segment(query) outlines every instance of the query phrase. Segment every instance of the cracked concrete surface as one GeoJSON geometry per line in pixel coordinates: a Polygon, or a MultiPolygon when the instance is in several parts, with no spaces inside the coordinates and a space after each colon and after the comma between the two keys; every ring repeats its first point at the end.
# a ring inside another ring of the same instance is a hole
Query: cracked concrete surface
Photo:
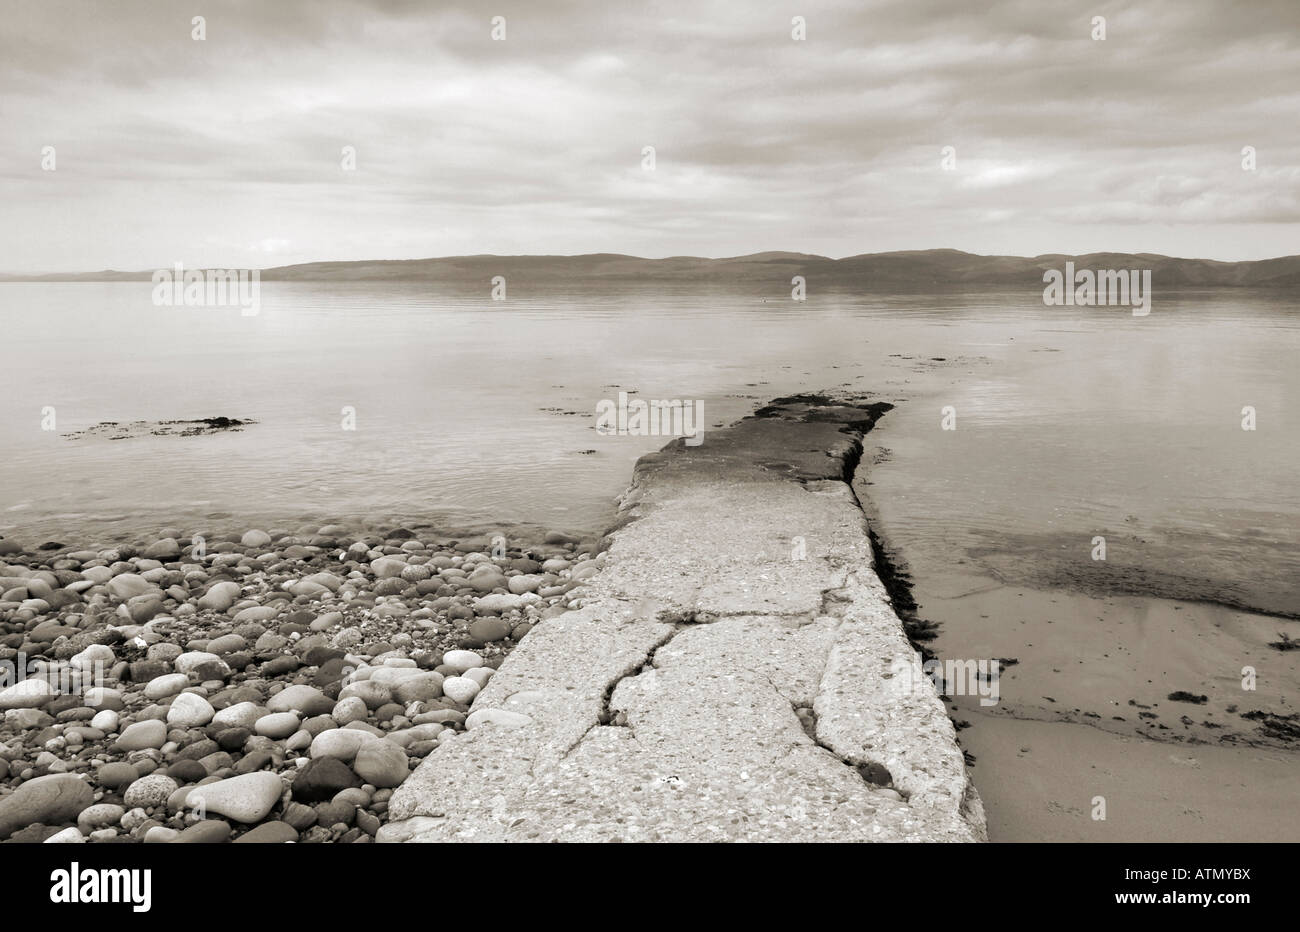
{"type": "Polygon", "coordinates": [[[806,396],[777,403],[690,448],[678,441],[640,461],[609,541],[607,567],[585,586],[584,607],[539,625],[514,651],[475,701],[473,709],[509,709],[530,717],[522,727],[483,724],[432,753],[389,801],[390,823],[380,830],[380,841],[978,841],[986,838],[982,806],[966,772],[954,731],[874,572],[864,518],[848,484],[861,452],[861,435],[888,406],[861,406],[806,396]],[[813,709],[810,737],[795,708],[813,709]]]}

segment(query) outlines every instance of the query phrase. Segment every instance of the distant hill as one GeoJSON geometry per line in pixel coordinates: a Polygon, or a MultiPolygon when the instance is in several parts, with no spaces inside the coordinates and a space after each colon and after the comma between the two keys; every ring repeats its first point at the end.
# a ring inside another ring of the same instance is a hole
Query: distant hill
{"type": "MultiPolygon", "coordinates": [[[[262,281],[417,281],[480,288],[494,276],[505,275],[509,286],[599,283],[677,282],[707,287],[744,284],[788,287],[792,276],[803,275],[811,288],[831,286],[866,291],[942,286],[1041,288],[1045,269],[1063,269],[1065,261],[1073,261],[1078,269],[1151,269],[1156,287],[1294,287],[1300,284],[1300,256],[1238,262],[1179,258],[1150,254],[1096,253],[1076,256],[1049,254],[1032,257],[984,256],[948,249],[863,254],[840,259],[790,252],[771,252],[717,259],[683,256],[653,259],[617,254],[562,256],[503,256],[481,255],[407,260],[370,260],[308,263],[262,269],[262,281]]],[[[0,281],[149,281],[154,270],[130,272],[106,270],[97,272],[38,275],[0,275],[0,281]]]]}

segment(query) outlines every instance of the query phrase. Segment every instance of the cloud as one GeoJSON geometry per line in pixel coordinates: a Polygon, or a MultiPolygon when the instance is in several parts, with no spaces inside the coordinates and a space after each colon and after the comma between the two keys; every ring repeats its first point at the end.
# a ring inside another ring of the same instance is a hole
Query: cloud
{"type": "Polygon", "coordinates": [[[876,250],[943,246],[1021,254],[1116,249],[1239,258],[1300,252],[1300,127],[1300,4],[1260,0],[1247,14],[1211,0],[1124,2],[809,2],[792,11],[734,2],[440,4],[349,0],[205,1],[206,41],[191,40],[191,12],[169,4],[122,2],[6,3],[0,45],[0,95],[5,113],[0,150],[0,247],[11,270],[147,268],[176,261],[234,267],[263,264],[271,242],[277,262],[491,252],[595,252],[730,255],[776,248],[843,256],[876,250]],[[491,16],[506,16],[507,40],[491,40],[491,16]],[[794,11],[807,21],[807,41],[790,38],[794,11]],[[939,154],[949,144],[957,150],[956,170],[944,172],[939,154]],[[1095,15],[1107,16],[1107,40],[1089,38],[1095,15]],[[1257,171],[1241,171],[1241,148],[1258,151],[1257,171]],[[44,146],[57,150],[57,171],[41,171],[44,146]],[[356,172],[340,167],[344,146],[356,148],[356,172]],[[656,148],[655,171],[640,167],[646,145],[656,148]]]}

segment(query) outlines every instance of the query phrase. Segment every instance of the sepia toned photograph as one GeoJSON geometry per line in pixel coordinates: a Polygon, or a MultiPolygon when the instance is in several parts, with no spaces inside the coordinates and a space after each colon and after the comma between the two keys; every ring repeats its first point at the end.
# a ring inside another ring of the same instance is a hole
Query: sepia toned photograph
{"type": "MultiPolygon", "coordinates": [[[[36,900],[140,912],[192,862],[157,845],[369,845],[374,864],[415,843],[917,843],[922,864],[990,843],[1033,870],[1043,843],[1093,866],[1086,892],[1102,904],[1251,905],[1250,852],[1300,840],[1300,11],[1295,0],[815,0],[805,3],[367,0],[0,0],[0,871],[35,869],[36,900]]],[[[246,851],[241,863],[294,871],[300,854],[246,851]]],[[[986,893],[1013,880],[981,865],[986,893]]]]}

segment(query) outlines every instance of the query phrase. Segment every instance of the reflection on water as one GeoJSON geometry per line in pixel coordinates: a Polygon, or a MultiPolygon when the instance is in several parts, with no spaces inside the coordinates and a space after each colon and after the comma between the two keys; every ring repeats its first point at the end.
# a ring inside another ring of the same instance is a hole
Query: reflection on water
{"type": "Polygon", "coordinates": [[[503,303],[481,296],[440,297],[431,285],[264,283],[262,311],[153,307],[148,284],[0,284],[8,390],[0,396],[0,524],[10,536],[69,537],[81,533],[200,523],[213,514],[311,520],[382,514],[431,516],[450,525],[527,524],[589,531],[604,526],[638,456],[661,445],[664,438],[597,435],[595,404],[624,390],[648,397],[703,399],[706,426],[730,422],[775,395],[830,388],[861,390],[898,403],[872,437],[892,452],[871,477],[882,516],[911,553],[988,545],[988,535],[1117,535],[1131,549],[1150,539],[1184,555],[1243,563],[1259,578],[1295,577],[1300,493],[1291,478],[1297,464],[1296,359],[1300,331],[1295,302],[1279,296],[1228,291],[1161,295],[1147,318],[1123,310],[1044,307],[1037,293],[864,296],[813,292],[806,303],[750,296],[622,289],[528,296],[520,284],[503,303]],[[242,432],[190,438],[146,437],[124,441],[67,440],[63,435],[108,420],[157,420],[218,415],[258,420],[242,432]],[[957,430],[940,430],[940,408],[955,408],[957,430]],[[1257,431],[1239,427],[1245,405],[1257,410],[1257,431]],[[40,430],[45,405],[57,412],[57,431],[40,430]],[[356,430],[341,429],[347,406],[355,409],[356,430]]]}

